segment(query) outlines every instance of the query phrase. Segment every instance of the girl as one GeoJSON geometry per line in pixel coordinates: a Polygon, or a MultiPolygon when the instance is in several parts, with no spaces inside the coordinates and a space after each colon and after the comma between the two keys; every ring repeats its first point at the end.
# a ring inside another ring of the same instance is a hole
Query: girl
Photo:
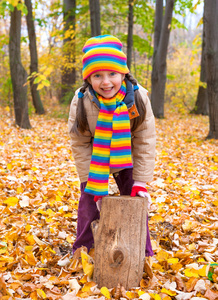
{"type": "MultiPolygon", "coordinates": [[[[90,250],[94,243],[90,224],[99,217],[100,204],[102,196],[108,195],[108,184],[109,174],[112,173],[117,184],[121,195],[126,195],[147,197],[151,201],[146,189],[146,182],[152,181],[155,158],[155,147],[156,139],[154,118],[147,92],[143,87],[137,85],[137,81],[130,74],[126,63],[127,59],[122,50],[122,43],[115,37],[108,34],[91,38],[87,41],[83,49],[83,85],[73,98],[70,109],[69,120],[69,129],[73,154],[77,170],[81,183],[81,194],[78,211],[77,237],[73,247],[73,254],[80,246],[85,246],[90,250]]],[[[146,256],[153,256],[151,245],[148,224],[147,226],[146,256]]]]}

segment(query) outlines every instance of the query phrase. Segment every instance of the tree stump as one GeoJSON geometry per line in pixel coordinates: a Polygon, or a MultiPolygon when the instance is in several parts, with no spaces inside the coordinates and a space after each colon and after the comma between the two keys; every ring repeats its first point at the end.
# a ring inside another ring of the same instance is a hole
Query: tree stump
{"type": "Polygon", "coordinates": [[[139,286],[140,281],[142,277],[145,257],[146,238],[147,234],[146,226],[147,214],[147,199],[141,197],[119,196],[108,196],[103,198],[99,223],[93,222],[92,227],[94,237],[95,251],[95,260],[93,280],[97,283],[99,287],[105,286],[108,288],[116,287],[119,283],[126,289],[139,286]]]}

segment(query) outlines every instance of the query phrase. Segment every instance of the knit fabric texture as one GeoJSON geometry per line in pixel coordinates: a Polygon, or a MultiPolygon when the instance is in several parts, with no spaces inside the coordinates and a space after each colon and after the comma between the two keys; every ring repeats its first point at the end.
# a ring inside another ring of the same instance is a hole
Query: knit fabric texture
{"type": "Polygon", "coordinates": [[[126,56],[122,50],[122,45],[121,41],[117,38],[111,35],[100,35],[102,36],[91,37],[86,43],[83,48],[84,55],[82,60],[83,64],[83,79],[86,79],[92,74],[99,71],[111,71],[118,72],[124,74],[130,73],[127,65],[127,60],[126,56]]]}
{"type": "Polygon", "coordinates": [[[108,184],[110,171],[110,167],[119,168],[132,168],[131,147],[131,142],[130,121],[127,106],[122,100],[124,99],[126,92],[126,84],[123,80],[120,91],[112,98],[106,99],[99,95],[98,96],[100,104],[100,109],[96,126],[94,138],[93,149],[87,185],[86,184],[85,192],[97,196],[104,196],[108,195],[108,184]]]}

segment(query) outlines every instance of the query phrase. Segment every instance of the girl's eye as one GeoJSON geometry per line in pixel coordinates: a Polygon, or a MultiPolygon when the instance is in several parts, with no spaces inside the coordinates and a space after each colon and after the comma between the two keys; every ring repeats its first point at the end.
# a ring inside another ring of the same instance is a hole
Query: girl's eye
{"type": "Polygon", "coordinates": [[[95,74],[94,76],[95,78],[99,78],[101,76],[99,74],[95,74]]]}
{"type": "Polygon", "coordinates": [[[110,74],[111,76],[115,76],[116,74],[116,72],[111,72],[110,74]]]}

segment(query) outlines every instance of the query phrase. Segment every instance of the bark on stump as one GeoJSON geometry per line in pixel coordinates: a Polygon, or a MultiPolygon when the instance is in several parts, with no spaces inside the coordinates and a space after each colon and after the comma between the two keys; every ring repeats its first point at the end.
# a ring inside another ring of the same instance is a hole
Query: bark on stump
{"type": "Polygon", "coordinates": [[[146,238],[147,234],[146,226],[147,214],[147,199],[139,197],[121,196],[108,196],[103,198],[99,223],[93,222],[92,227],[94,237],[95,249],[95,262],[93,279],[97,283],[99,287],[105,286],[108,288],[116,287],[119,283],[127,289],[138,286],[142,277],[145,257],[146,238]]]}

